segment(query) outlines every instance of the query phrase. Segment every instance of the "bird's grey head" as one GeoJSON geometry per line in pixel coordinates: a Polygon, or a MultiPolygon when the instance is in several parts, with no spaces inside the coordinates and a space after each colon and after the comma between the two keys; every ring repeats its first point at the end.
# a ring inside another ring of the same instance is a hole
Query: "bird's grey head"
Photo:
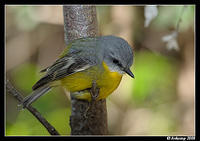
{"type": "Polygon", "coordinates": [[[105,36],[101,37],[101,44],[103,49],[104,47],[104,60],[109,67],[110,70],[114,72],[118,72],[122,74],[126,73],[132,77],[134,78],[134,76],[132,72],[131,73],[130,68],[133,63],[133,53],[132,49],[128,43],[128,42],[123,39],[119,37],[113,36],[105,36]]]}

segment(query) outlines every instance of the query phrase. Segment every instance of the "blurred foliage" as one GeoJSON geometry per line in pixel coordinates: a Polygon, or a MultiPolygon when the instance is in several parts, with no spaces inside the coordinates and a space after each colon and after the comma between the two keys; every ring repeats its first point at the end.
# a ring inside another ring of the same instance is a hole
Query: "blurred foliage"
{"type": "Polygon", "coordinates": [[[36,16],[35,11],[37,7],[33,6],[32,7],[30,6],[18,6],[14,7],[11,7],[11,12],[15,13],[15,17],[14,18],[15,22],[20,30],[29,31],[33,30],[39,23],[36,19],[36,16]]]}
{"type": "MultiPolygon", "coordinates": [[[[66,101],[66,96],[61,93],[60,89],[56,88],[45,94],[49,96],[48,97],[47,99],[46,96],[41,97],[37,102],[33,103],[33,106],[37,108],[48,121],[58,130],[60,134],[64,134],[65,135],[70,134],[69,120],[70,112],[69,105],[69,101],[66,101]],[[67,104],[64,103],[68,102],[67,104]]],[[[7,121],[8,125],[6,129],[6,135],[49,135],[49,134],[44,127],[40,124],[38,120],[34,118],[32,114],[31,114],[26,110],[22,110],[17,117],[16,122],[18,124],[10,125],[8,119],[7,121]],[[19,127],[20,125],[20,130],[18,129],[19,127]]],[[[39,70],[36,65],[27,63],[28,64],[24,64],[17,68],[13,70],[10,74],[13,78],[13,82],[16,84],[16,88],[25,94],[29,95],[32,91],[32,87],[35,82],[40,78],[38,74],[39,70]]]]}
{"type": "Polygon", "coordinates": [[[23,92],[28,93],[32,92],[32,89],[31,89],[34,83],[40,78],[38,74],[37,67],[33,64],[26,63],[28,64],[23,64],[19,66],[21,67],[16,68],[11,74],[14,81],[15,81],[16,87],[20,88],[23,92]]]}
{"type": "Polygon", "coordinates": [[[153,103],[157,105],[164,102],[173,100],[175,96],[176,90],[176,83],[177,69],[176,60],[172,58],[168,58],[162,55],[149,52],[145,51],[141,52],[136,52],[135,55],[135,65],[133,66],[135,75],[135,81],[133,81],[133,100],[139,104],[146,104],[145,100],[146,101],[151,101],[151,105],[153,103]]]}
{"type": "Polygon", "coordinates": [[[133,81],[133,89],[132,96],[134,103],[132,104],[134,108],[141,107],[146,108],[153,113],[150,115],[148,126],[148,130],[150,135],[164,135],[169,134],[175,131],[178,119],[174,118],[170,110],[174,101],[176,101],[176,82],[178,71],[178,67],[175,58],[170,58],[166,56],[160,54],[156,54],[148,51],[140,51],[135,54],[135,63],[134,67],[135,77],[135,81],[133,81]]]}
{"type": "MultiPolygon", "coordinates": [[[[35,118],[33,118],[33,116],[29,111],[25,110],[22,111],[21,110],[16,120],[17,121],[15,124],[11,125],[8,124],[7,128],[6,126],[6,135],[11,135],[17,136],[25,135],[23,136],[30,135],[36,136],[39,135],[49,135],[48,131],[44,128],[42,124],[40,124],[38,120],[35,118]]],[[[69,121],[69,117],[70,109],[68,108],[59,108],[61,109],[51,110],[51,112],[46,113],[48,112],[43,111],[42,114],[49,122],[49,123],[53,125],[61,135],[66,135],[70,133],[69,121]]]]}
{"type": "MultiPolygon", "coordinates": [[[[194,39],[194,12],[195,6],[189,5],[183,10],[184,6],[158,6],[158,15],[150,24],[148,28],[144,28],[144,6],[105,6],[97,6],[97,14],[99,30],[100,35],[104,35],[113,34],[127,39],[134,51],[134,63],[131,69],[135,75],[135,79],[127,78],[114,93],[120,94],[110,96],[108,100],[108,119],[110,134],[119,135],[194,135],[194,99],[194,85],[187,84],[194,80],[194,68],[187,64],[194,64],[194,49],[193,45],[194,39]],[[170,31],[174,29],[182,13],[179,31],[178,42],[180,46],[180,51],[167,50],[161,40],[162,36],[167,35],[170,31]]],[[[33,84],[44,74],[39,73],[41,67],[46,67],[56,60],[56,56],[51,55],[57,53],[58,47],[64,43],[60,37],[64,39],[62,30],[63,28],[63,19],[56,15],[62,15],[62,6],[6,6],[6,75],[17,89],[25,95],[31,94],[33,84]],[[30,53],[26,57],[22,56],[19,52],[30,53]],[[55,39],[56,44],[52,45],[55,39]],[[48,16],[50,12],[53,16],[48,16]],[[50,34],[53,30],[54,35],[50,34]]],[[[70,108],[70,102],[63,90],[58,87],[53,89],[32,104],[58,131],[62,135],[70,135],[69,118],[71,114],[70,108]]],[[[49,135],[45,128],[26,110],[19,111],[17,105],[10,96],[6,96],[6,135],[10,136],[49,135]]]]}
{"type": "Polygon", "coordinates": [[[181,18],[182,18],[180,29],[180,31],[183,31],[187,29],[192,24],[194,24],[194,6],[163,6],[159,6],[159,14],[152,23],[152,27],[154,28],[158,28],[158,30],[169,28],[171,28],[173,25],[173,28],[176,28],[176,25],[181,15],[182,14],[183,14],[181,18]]]}

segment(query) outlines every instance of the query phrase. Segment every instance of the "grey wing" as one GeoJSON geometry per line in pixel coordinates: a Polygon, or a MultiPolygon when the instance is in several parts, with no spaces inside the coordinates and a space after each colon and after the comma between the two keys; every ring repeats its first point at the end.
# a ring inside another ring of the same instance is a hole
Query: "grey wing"
{"type": "Polygon", "coordinates": [[[54,64],[47,68],[43,70],[42,71],[42,72],[46,71],[46,75],[39,80],[32,88],[34,90],[35,90],[40,87],[43,86],[48,83],[53,81],[58,80],[69,75],[77,72],[82,71],[89,68],[94,65],[95,65],[95,63],[90,61],[90,59],[88,59],[88,57],[83,58],[76,54],[77,55],[68,55],[61,58],[57,60],[54,64]]]}

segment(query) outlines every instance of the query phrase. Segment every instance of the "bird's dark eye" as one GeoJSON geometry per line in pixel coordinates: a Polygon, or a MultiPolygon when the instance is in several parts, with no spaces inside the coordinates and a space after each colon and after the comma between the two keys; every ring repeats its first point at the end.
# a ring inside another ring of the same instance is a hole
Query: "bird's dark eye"
{"type": "Polygon", "coordinates": [[[117,65],[122,68],[122,64],[116,59],[113,59],[113,63],[117,65]]]}
{"type": "Polygon", "coordinates": [[[119,61],[117,59],[113,59],[113,63],[115,64],[119,64],[119,61]]]}

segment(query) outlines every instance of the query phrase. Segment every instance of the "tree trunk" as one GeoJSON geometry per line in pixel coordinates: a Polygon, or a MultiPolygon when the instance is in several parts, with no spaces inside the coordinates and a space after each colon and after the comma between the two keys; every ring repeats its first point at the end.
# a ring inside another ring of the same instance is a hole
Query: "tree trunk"
{"type": "MultiPolygon", "coordinates": [[[[70,121],[71,131],[71,135],[103,135],[107,134],[107,117],[106,100],[95,101],[91,103],[93,104],[91,106],[89,102],[83,100],[79,100],[71,96],[71,112],[70,121]],[[86,112],[87,110],[87,114],[86,116],[86,112]]],[[[64,22],[65,40],[66,44],[75,39],[85,37],[93,37],[98,35],[98,29],[96,13],[96,7],[94,6],[78,5],[70,6],[66,6],[66,4],[63,8],[64,22]]]]}

